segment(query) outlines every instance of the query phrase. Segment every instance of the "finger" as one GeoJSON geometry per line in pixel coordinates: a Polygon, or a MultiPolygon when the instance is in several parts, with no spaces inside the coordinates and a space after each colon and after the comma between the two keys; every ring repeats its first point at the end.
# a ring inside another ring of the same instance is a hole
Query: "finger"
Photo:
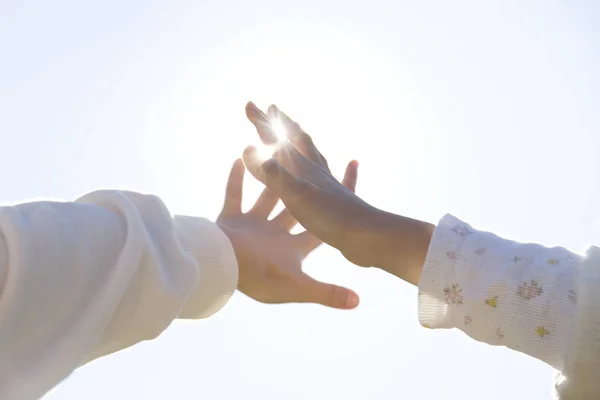
{"type": "Polygon", "coordinates": [[[330,169],[329,168],[327,159],[319,152],[322,162],[322,166],[326,171],[330,173],[330,169]]]}
{"type": "Polygon", "coordinates": [[[284,197],[289,194],[296,194],[313,189],[311,184],[297,177],[291,173],[276,160],[272,158],[265,160],[261,159],[257,149],[252,146],[248,146],[244,152],[243,159],[247,169],[256,179],[277,193],[278,197],[284,200],[284,197]]]}
{"type": "Polygon", "coordinates": [[[346,188],[353,192],[355,192],[356,185],[357,181],[358,169],[358,161],[352,160],[347,166],[342,183],[346,188]]]}
{"type": "Polygon", "coordinates": [[[320,246],[323,242],[317,237],[310,232],[306,231],[295,235],[295,236],[299,243],[299,246],[305,256],[306,256],[320,246]]]}
{"type": "Polygon", "coordinates": [[[277,140],[277,137],[273,130],[270,122],[267,116],[252,102],[248,102],[245,109],[247,117],[252,123],[255,127],[260,138],[262,142],[268,145],[276,144],[277,140]]]}
{"type": "Polygon", "coordinates": [[[274,119],[278,119],[283,124],[286,129],[287,136],[296,134],[303,131],[299,124],[290,118],[287,114],[282,111],[274,104],[273,104],[268,107],[267,111],[267,115],[270,120],[274,119]]]}
{"type": "Polygon", "coordinates": [[[343,287],[331,284],[320,282],[306,275],[306,280],[301,285],[298,292],[298,302],[317,303],[329,307],[339,309],[352,309],[357,307],[359,303],[359,296],[353,291],[343,287]]]}
{"type": "Polygon", "coordinates": [[[287,208],[282,211],[273,219],[273,223],[274,223],[280,226],[289,231],[290,230],[297,224],[297,221],[292,215],[287,208]]]}
{"type": "Polygon", "coordinates": [[[268,109],[268,117],[273,119],[278,118],[281,122],[286,132],[286,135],[290,141],[294,144],[303,155],[320,166],[327,169],[327,165],[321,154],[316,147],[310,135],[303,131],[299,124],[295,122],[275,105],[271,105],[268,109]]]}
{"type": "Polygon", "coordinates": [[[279,198],[275,192],[271,189],[267,187],[263,191],[252,208],[249,213],[261,218],[267,218],[271,213],[279,200],[279,198]]]}
{"type": "Polygon", "coordinates": [[[237,159],[234,163],[231,170],[226,189],[226,194],[222,214],[225,215],[230,215],[241,214],[242,198],[243,180],[245,169],[244,165],[241,159],[237,159]]]}

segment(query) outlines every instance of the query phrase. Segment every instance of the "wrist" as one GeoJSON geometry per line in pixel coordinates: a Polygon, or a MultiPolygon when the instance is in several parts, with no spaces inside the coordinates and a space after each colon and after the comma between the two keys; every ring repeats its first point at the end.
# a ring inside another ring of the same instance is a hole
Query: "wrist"
{"type": "Polygon", "coordinates": [[[425,222],[390,213],[377,209],[373,212],[372,223],[368,225],[372,233],[368,234],[367,246],[371,255],[371,265],[381,269],[406,281],[416,286],[418,285],[421,273],[435,226],[425,222]]]}

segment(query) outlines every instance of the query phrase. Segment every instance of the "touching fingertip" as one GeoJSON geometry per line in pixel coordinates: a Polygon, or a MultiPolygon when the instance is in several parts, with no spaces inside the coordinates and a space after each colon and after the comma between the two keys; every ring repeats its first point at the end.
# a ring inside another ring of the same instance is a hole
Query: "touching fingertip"
{"type": "Polygon", "coordinates": [[[247,147],[246,148],[243,153],[244,156],[248,156],[254,154],[256,151],[256,147],[251,145],[247,147]]]}

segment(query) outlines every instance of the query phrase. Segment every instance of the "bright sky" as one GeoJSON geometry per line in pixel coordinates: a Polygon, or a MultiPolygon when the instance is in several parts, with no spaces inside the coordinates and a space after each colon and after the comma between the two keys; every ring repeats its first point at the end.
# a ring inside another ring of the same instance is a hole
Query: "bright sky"
{"type": "MultiPolygon", "coordinates": [[[[533,241],[581,251],[600,236],[599,142],[600,72],[600,7],[593,1],[398,1],[372,0],[359,2],[306,0],[301,2],[187,1],[152,2],[140,1],[7,1],[0,3],[0,160],[1,200],[8,203],[41,196],[69,200],[96,188],[123,188],[160,195],[172,211],[215,218],[219,210],[229,166],[256,134],[244,119],[243,106],[250,98],[263,107],[275,102],[310,131],[337,174],[351,157],[361,161],[358,192],[366,200],[389,211],[434,222],[449,211],[477,227],[520,241],[533,241]]],[[[548,399],[554,371],[541,363],[505,349],[475,343],[460,332],[420,329],[416,314],[416,289],[380,272],[353,267],[331,248],[321,248],[305,263],[308,271],[319,278],[351,287],[363,297],[359,309],[347,313],[310,305],[265,306],[236,294],[226,308],[209,320],[173,324],[161,337],[83,367],[50,393],[46,399],[256,399],[267,400],[334,399],[548,399]]],[[[253,182],[248,205],[261,188],[253,182]]]]}

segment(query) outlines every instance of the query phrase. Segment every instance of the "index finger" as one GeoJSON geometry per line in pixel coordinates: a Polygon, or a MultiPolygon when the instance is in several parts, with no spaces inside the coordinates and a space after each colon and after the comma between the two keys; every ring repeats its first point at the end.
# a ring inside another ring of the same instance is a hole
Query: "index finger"
{"type": "Polygon", "coordinates": [[[330,171],[326,161],[314,143],[311,136],[302,129],[298,123],[293,120],[286,114],[273,104],[268,108],[268,114],[271,119],[276,118],[280,120],[284,127],[288,138],[302,154],[328,172],[330,171]]]}
{"type": "Polygon", "coordinates": [[[242,200],[242,191],[245,167],[241,159],[237,159],[232,167],[226,188],[226,193],[224,205],[222,211],[222,215],[232,215],[241,214],[242,200]]]}
{"type": "Polygon", "coordinates": [[[256,129],[262,142],[267,145],[272,145],[277,143],[277,136],[273,130],[269,119],[253,102],[248,102],[245,108],[247,118],[252,122],[256,129]]]}

